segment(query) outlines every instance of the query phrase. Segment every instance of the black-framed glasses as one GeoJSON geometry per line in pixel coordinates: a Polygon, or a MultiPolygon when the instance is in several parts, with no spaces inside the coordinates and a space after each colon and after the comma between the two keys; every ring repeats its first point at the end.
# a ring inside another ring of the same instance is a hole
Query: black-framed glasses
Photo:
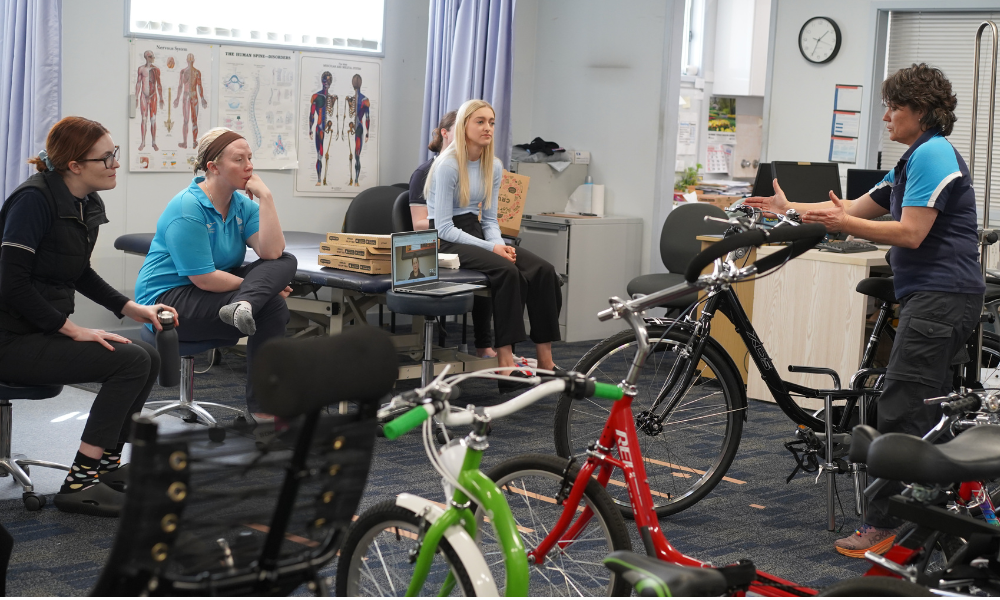
{"type": "Polygon", "coordinates": [[[120,147],[116,145],[113,152],[103,157],[90,159],[80,159],[75,162],[94,162],[98,161],[103,162],[106,168],[108,169],[112,168],[114,164],[118,159],[120,151],[120,147]]]}

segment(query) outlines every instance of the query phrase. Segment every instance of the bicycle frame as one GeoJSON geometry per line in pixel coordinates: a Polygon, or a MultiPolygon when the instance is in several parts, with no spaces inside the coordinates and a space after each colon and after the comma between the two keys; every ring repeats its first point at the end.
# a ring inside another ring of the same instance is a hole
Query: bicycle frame
{"type": "MultiPolygon", "coordinates": [[[[456,489],[449,507],[431,525],[424,534],[411,580],[407,592],[408,597],[417,595],[424,585],[440,541],[451,526],[462,526],[475,539],[477,531],[477,520],[470,507],[472,499],[482,507],[494,528],[503,551],[506,576],[505,596],[528,596],[529,570],[525,548],[509,506],[499,488],[479,469],[486,444],[481,446],[471,445],[467,448],[461,469],[457,479],[460,485],[474,496],[470,499],[463,491],[456,489]]],[[[446,596],[450,594],[456,583],[453,572],[449,572],[439,595],[446,596]]]]}

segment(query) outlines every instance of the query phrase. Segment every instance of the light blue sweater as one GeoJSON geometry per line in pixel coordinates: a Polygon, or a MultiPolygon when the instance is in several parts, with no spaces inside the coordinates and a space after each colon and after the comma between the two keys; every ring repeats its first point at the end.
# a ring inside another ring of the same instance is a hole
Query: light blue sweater
{"type": "Polygon", "coordinates": [[[480,219],[486,240],[482,240],[464,232],[454,225],[452,216],[462,214],[478,214],[481,204],[484,200],[481,169],[479,161],[469,161],[468,166],[470,201],[466,207],[459,207],[458,180],[458,169],[455,157],[449,156],[435,161],[427,200],[428,218],[433,219],[440,238],[449,242],[473,245],[492,251],[495,244],[504,244],[497,220],[497,210],[499,190],[503,169],[501,161],[494,157],[493,179],[490,208],[483,210],[480,219]]]}

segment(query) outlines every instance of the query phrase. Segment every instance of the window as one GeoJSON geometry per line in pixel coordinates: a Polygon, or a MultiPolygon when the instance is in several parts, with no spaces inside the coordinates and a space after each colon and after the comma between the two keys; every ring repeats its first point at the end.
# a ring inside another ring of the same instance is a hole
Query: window
{"type": "MultiPolygon", "coordinates": [[[[956,109],[957,121],[948,139],[968,164],[970,155],[975,32],[985,19],[1000,23],[1000,12],[891,12],[889,24],[891,34],[887,43],[886,75],[913,64],[923,62],[940,69],[950,81],[958,101],[956,109]]],[[[975,176],[974,184],[980,217],[982,215],[985,185],[991,46],[991,34],[988,29],[983,35],[980,53],[980,79],[975,176]]],[[[882,131],[882,169],[892,169],[906,150],[906,146],[890,141],[883,126],[882,131]]],[[[991,222],[1000,216],[1000,148],[995,148],[991,190],[991,222]]],[[[1000,115],[996,116],[994,139],[1000,141],[1000,115]]],[[[882,114],[874,114],[874,118],[881,120],[882,114]]]]}
{"type": "Polygon", "coordinates": [[[315,50],[326,50],[375,55],[383,54],[383,26],[384,0],[283,0],[279,2],[267,2],[259,0],[244,0],[238,4],[200,0],[172,0],[168,2],[149,0],[129,0],[126,34],[140,37],[165,38],[218,43],[238,43],[315,50]]]}

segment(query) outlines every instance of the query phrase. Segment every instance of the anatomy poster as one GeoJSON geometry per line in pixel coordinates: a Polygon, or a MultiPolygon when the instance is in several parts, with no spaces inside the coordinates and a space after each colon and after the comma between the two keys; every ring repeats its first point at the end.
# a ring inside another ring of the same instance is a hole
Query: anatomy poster
{"type": "Polygon", "coordinates": [[[238,46],[222,46],[219,53],[218,124],[231,129],[244,136],[250,145],[255,169],[294,169],[297,165],[295,125],[297,84],[295,76],[297,53],[269,49],[238,46]]]}
{"type": "Polygon", "coordinates": [[[299,162],[295,183],[296,194],[308,196],[353,196],[364,189],[378,185],[378,176],[380,116],[380,61],[348,58],[329,55],[303,55],[300,61],[298,107],[298,139],[299,162]]]}
{"type": "Polygon", "coordinates": [[[196,140],[201,133],[211,128],[210,117],[212,50],[210,45],[142,39],[133,39],[131,43],[130,89],[129,158],[129,171],[191,171],[197,156],[196,140]]]}

